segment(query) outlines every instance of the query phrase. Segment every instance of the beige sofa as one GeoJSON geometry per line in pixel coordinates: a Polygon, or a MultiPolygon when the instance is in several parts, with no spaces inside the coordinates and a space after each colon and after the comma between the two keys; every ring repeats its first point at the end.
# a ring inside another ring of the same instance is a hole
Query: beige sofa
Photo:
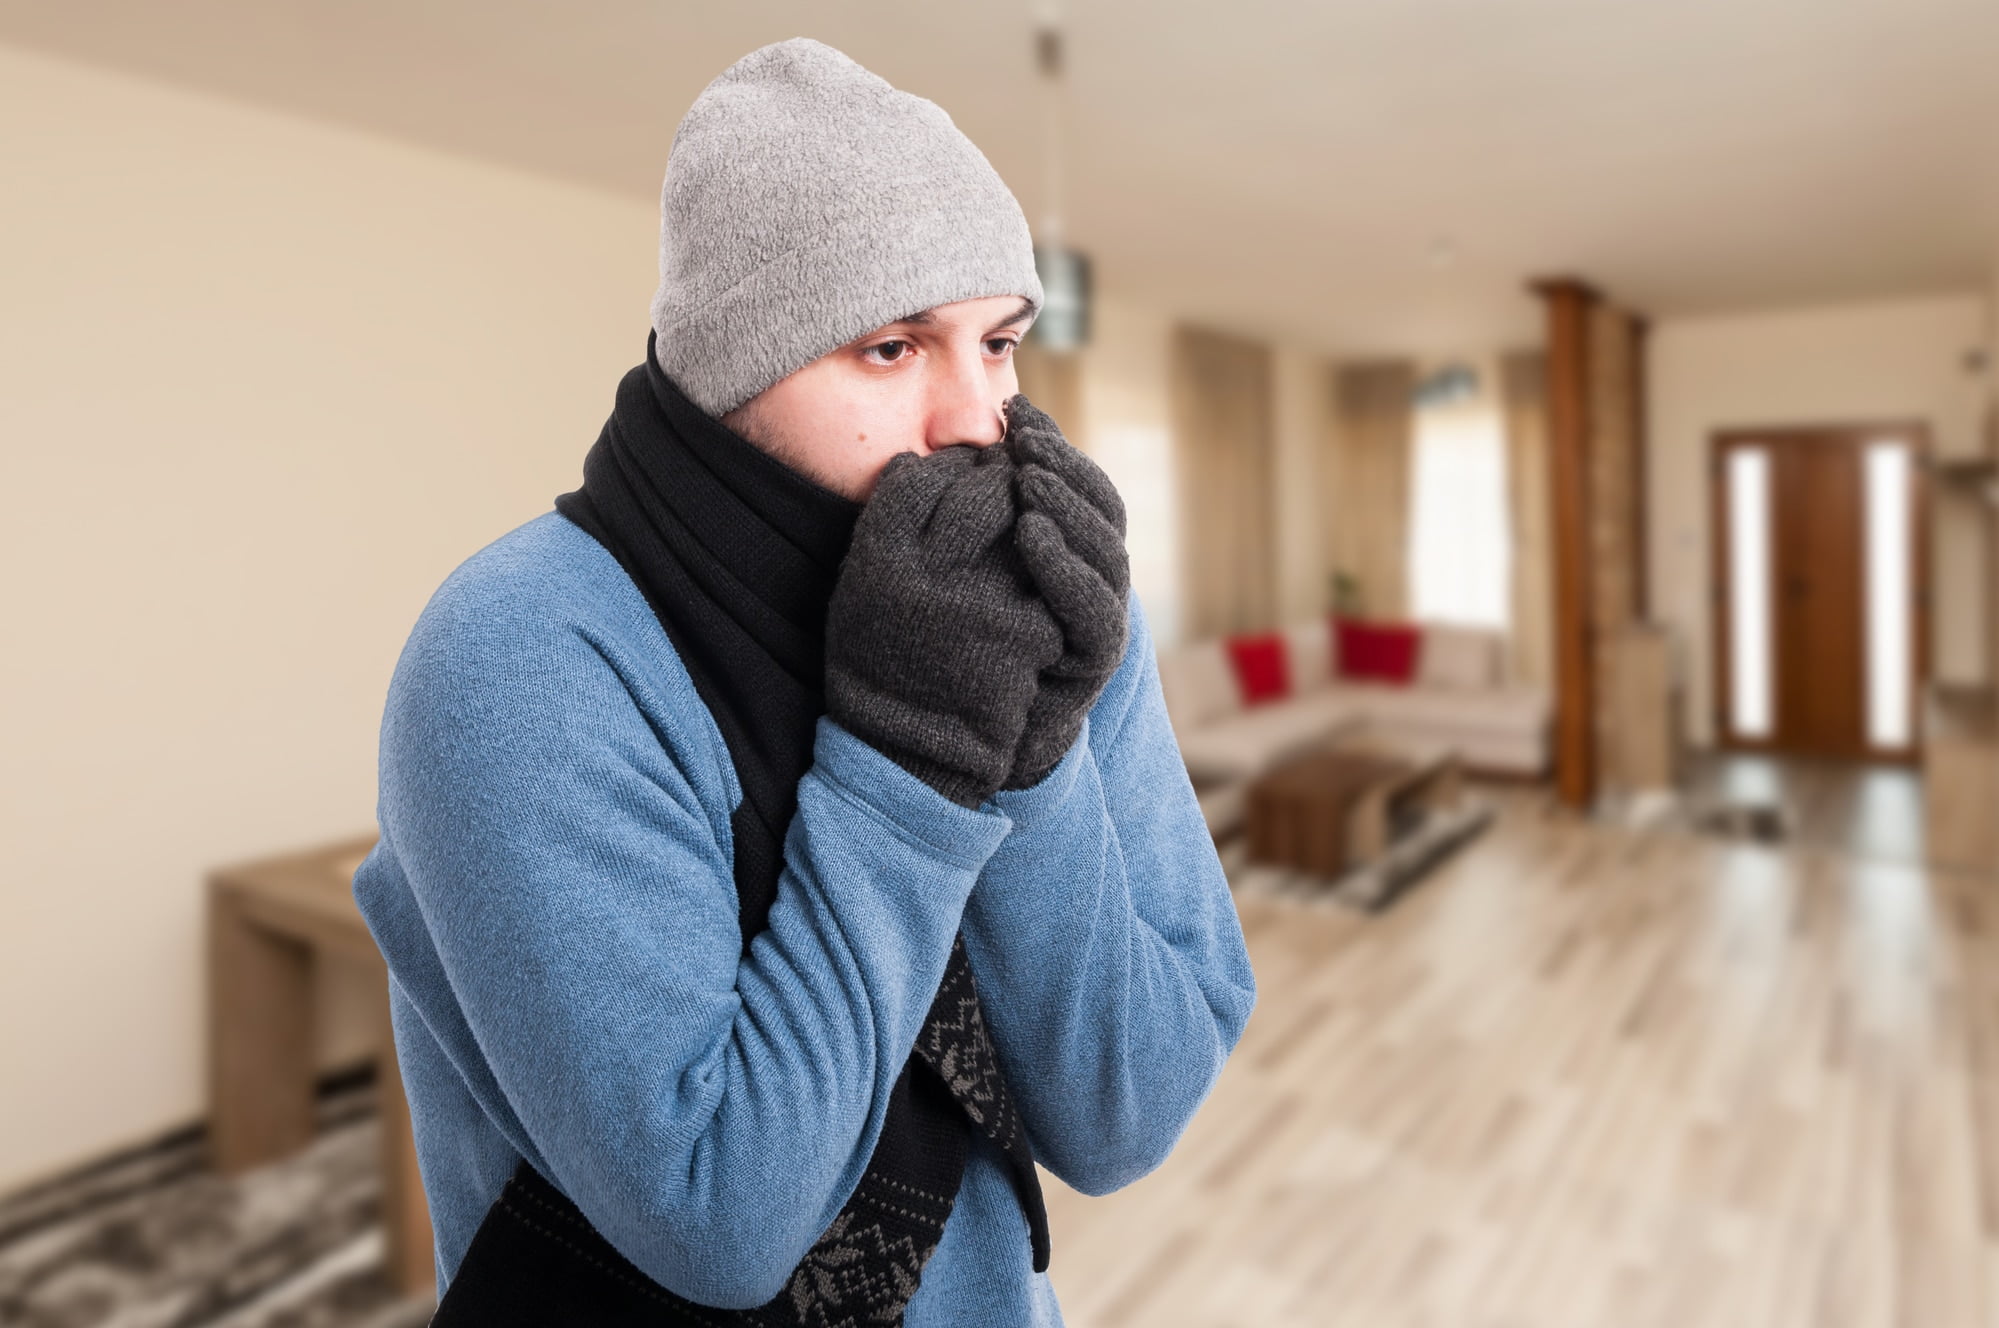
{"type": "Polygon", "coordinates": [[[1291,695],[1247,706],[1223,641],[1211,639],[1160,652],[1161,688],[1181,751],[1213,834],[1225,835],[1240,822],[1245,791],[1253,778],[1294,753],[1347,733],[1366,733],[1419,744],[1453,747],[1470,770],[1519,776],[1539,776],[1548,768],[1551,699],[1543,689],[1507,683],[1503,640],[1497,633],[1448,627],[1424,627],[1416,679],[1406,686],[1338,677],[1332,632],[1326,619],[1314,617],[1284,631],[1291,695]]]}

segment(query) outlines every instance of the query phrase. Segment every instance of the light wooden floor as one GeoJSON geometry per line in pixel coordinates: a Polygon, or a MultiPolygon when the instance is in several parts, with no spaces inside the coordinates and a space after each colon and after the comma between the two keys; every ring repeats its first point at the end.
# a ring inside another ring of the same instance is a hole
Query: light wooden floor
{"type": "Polygon", "coordinates": [[[1233,873],[1260,987],[1259,1008],[1214,1094],[1162,1170],[1117,1195],[1090,1200],[1049,1181],[1056,1283],[1071,1328],[1195,1325],[1536,1328],[1974,1327],[1999,1324],[1999,881],[1862,858],[1810,844],[1774,850],[1664,831],[1641,833],[1584,825],[1547,810],[1538,794],[1510,793],[1500,823],[1385,916],[1366,919],[1276,894],[1269,871],[1233,873]]]}
{"type": "Polygon", "coordinates": [[[1687,800],[1693,807],[1728,802],[1763,802],[1783,807],[1790,820],[1790,837],[1796,842],[1845,852],[1859,857],[1917,865],[1925,860],[1922,776],[1915,766],[1810,759],[1758,754],[1709,752],[1692,758],[1687,800]]]}

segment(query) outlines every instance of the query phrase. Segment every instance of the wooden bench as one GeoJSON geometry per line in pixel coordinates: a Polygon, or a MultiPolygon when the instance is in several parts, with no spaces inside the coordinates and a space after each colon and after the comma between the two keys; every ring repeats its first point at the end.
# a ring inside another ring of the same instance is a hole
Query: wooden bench
{"type": "Polygon", "coordinates": [[[386,967],[352,897],[352,875],[375,841],[370,835],[312,850],[215,870],[209,878],[209,1084],[212,1160],[219,1171],[230,1175],[284,1157],[310,1144],[315,1135],[314,966],[323,962],[343,962],[362,968],[377,999],[379,1113],[381,1122],[382,1208],[387,1235],[387,1272],[397,1289],[414,1297],[435,1294],[432,1232],[390,1027],[386,967]]]}

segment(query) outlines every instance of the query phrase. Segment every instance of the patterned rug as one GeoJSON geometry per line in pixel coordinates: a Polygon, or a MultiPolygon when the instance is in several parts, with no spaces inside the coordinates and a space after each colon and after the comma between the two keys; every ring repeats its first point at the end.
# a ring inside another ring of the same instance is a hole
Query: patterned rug
{"type": "Polygon", "coordinates": [[[399,1299],[382,1274],[384,1235],[379,1219],[378,1134],[372,1084],[351,1079],[321,1093],[318,1140],[297,1156],[228,1180],[206,1169],[202,1133],[194,1128],[0,1200],[0,1323],[12,1328],[422,1328],[433,1306],[399,1299]]]}

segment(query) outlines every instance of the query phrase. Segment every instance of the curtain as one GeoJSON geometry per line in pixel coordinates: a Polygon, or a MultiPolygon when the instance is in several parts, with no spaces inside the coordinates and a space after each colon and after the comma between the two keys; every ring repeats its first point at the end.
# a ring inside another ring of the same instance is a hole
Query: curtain
{"type": "Polygon", "coordinates": [[[1553,579],[1550,472],[1544,405],[1546,365],[1544,355],[1538,351],[1507,354],[1501,361],[1501,397],[1507,448],[1508,502],[1512,542],[1510,680],[1552,690],[1554,679],[1553,579]]]}
{"type": "Polygon", "coordinates": [[[1268,346],[1198,329],[1176,328],[1172,359],[1174,435],[1180,497],[1186,634],[1191,640],[1269,628],[1276,614],[1276,541],[1273,494],[1272,356],[1268,346]]]}
{"type": "Polygon", "coordinates": [[[1019,390],[1038,408],[1051,417],[1072,445],[1086,453],[1089,449],[1084,437],[1081,404],[1082,351],[1052,352],[1037,346],[1023,344],[1015,350],[1015,364],[1019,390]]]}
{"type": "Polygon", "coordinates": [[[1359,612],[1373,618],[1404,618],[1408,612],[1408,564],[1412,398],[1416,375],[1412,363],[1394,362],[1343,365],[1334,370],[1337,426],[1332,438],[1327,509],[1331,517],[1331,545],[1336,569],[1357,583],[1359,612]]]}

